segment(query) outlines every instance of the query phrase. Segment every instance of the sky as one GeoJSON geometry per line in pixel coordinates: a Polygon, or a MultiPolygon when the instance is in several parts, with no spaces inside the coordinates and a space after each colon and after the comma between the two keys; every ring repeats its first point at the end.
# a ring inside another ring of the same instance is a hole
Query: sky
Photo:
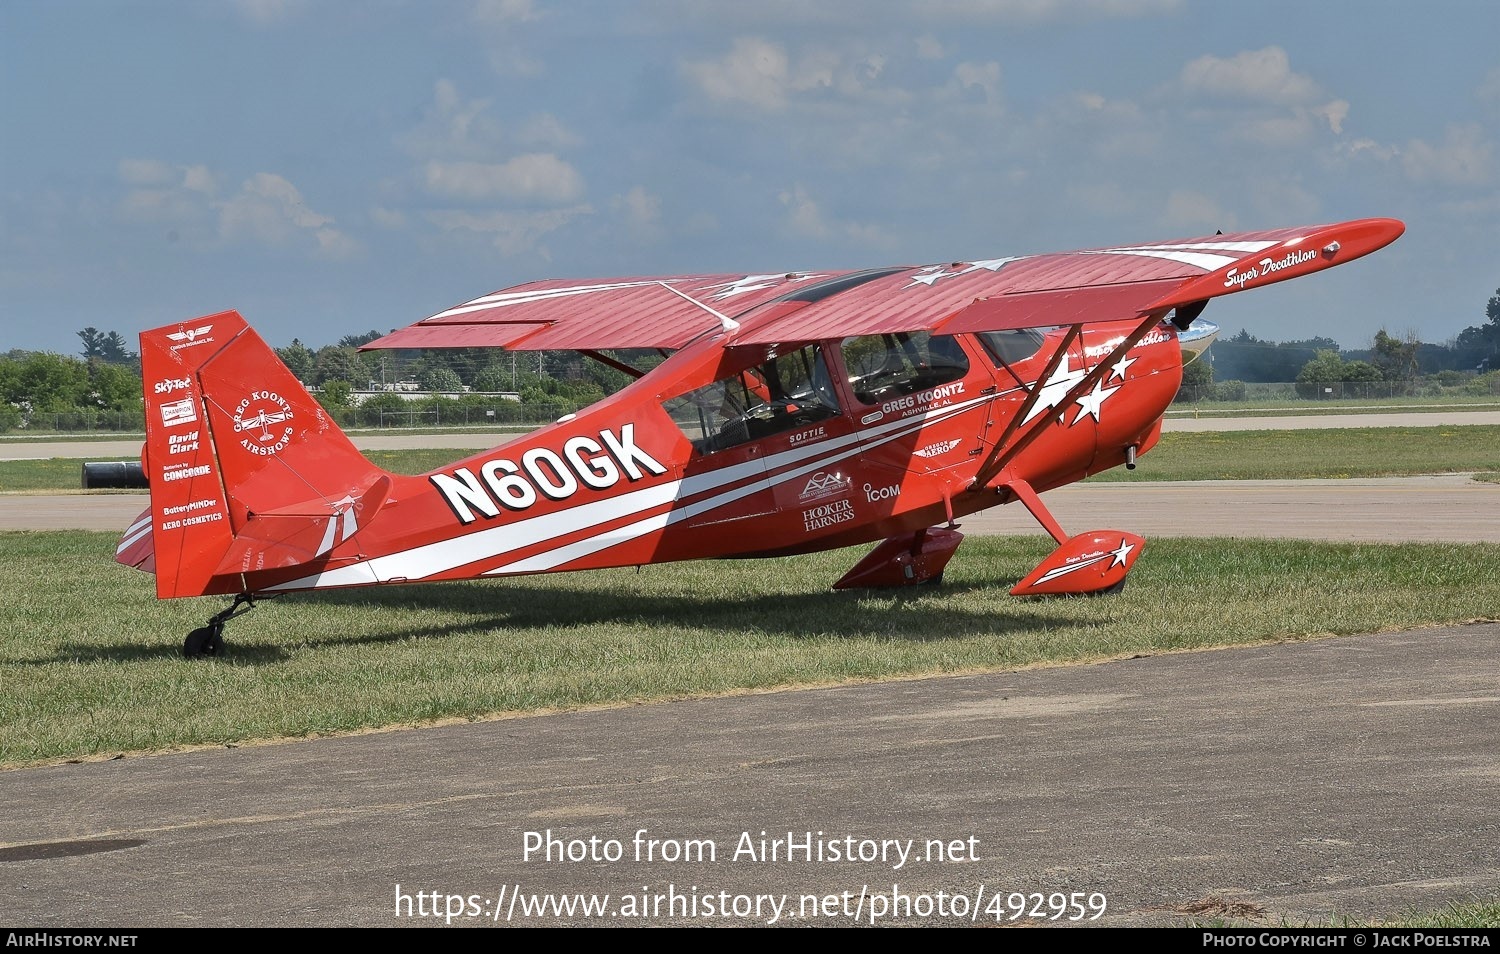
{"type": "Polygon", "coordinates": [[[1179,0],[198,0],[5,0],[0,5],[0,353],[15,348],[79,354],[83,327],[126,334],[235,308],[275,347],[297,338],[313,348],[371,330],[390,331],[469,299],[533,279],[838,269],[995,258],[1384,216],[1404,220],[1408,232],[1390,248],[1327,272],[1213,301],[1203,317],[1272,341],[1328,336],[1348,348],[1366,348],[1378,329],[1440,343],[1482,322],[1500,278],[1500,5],[1483,0],[1228,3],[1179,0]]]}

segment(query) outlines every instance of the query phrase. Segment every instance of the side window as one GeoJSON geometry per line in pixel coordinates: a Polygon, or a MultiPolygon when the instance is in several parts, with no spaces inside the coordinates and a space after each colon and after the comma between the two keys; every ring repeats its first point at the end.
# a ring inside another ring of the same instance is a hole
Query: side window
{"type": "Polygon", "coordinates": [[[928,331],[867,336],[845,339],[840,349],[849,375],[849,383],[857,399],[865,405],[875,405],[899,396],[923,390],[962,378],[969,370],[968,357],[953,336],[934,336],[928,331]]]}
{"type": "Polygon", "coordinates": [[[1053,328],[1022,328],[981,333],[978,336],[997,364],[1008,365],[1019,363],[1036,355],[1043,345],[1046,335],[1053,328]]]}
{"type": "Polygon", "coordinates": [[[837,416],[840,410],[825,363],[818,347],[813,345],[773,358],[760,365],[662,403],[665,410],[699,453],[711,453],[837,416]]]}

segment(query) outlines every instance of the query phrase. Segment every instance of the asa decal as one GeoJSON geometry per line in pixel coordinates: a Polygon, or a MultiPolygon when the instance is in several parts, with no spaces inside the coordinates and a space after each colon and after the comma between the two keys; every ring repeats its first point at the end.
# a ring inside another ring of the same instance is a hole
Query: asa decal
{"type": "Polygon", "coordinates": [[[560,452],[540,446],[521,453],[519,466],[513,459],[496,458],[480,464],[478,476],[469,467],[459,467],[448,473],[435,473],[429,478],[462,524],[469,524],[481,516],[497,518],[504,509],[518,512],[532,507],[542,496],[555,501],[568,500],[584,487],[597,491],[611,488],[624,477],[633,482],[666,473],[668,469],[634,442],[634,424],[625,424],[616,433],[608,428],[600,431],[597,439],[578,435],[565,441],[560,452]]]}
{"type": "Polygon", "coordinates": [[[837,472],[820,472],[810,477],[798,497],[798,503],[804,505],[815,501],[848,494],[852,487],[852,480],[837,472]]]}

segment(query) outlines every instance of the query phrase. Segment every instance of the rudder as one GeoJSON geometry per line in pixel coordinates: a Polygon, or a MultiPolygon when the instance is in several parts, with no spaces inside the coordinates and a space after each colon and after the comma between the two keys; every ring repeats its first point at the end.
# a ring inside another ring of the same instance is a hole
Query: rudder
{"type": "Polygon", "coordinates": [[[230,311],[140,334],[147,423],[146,466],[151,485],[152,533],[158,596],[164,598],[253,589],[242,574],[315,562],[355,534],[386,503],[391,477],[367,461],[272,350],[237,312],[230,311]]]}

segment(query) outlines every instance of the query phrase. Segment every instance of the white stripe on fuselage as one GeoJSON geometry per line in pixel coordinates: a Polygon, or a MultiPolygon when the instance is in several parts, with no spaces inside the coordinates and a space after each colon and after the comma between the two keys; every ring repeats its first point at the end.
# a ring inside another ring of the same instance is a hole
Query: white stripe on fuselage
{"type": "MultiPolygon", "coordinates": [[[[784,480],[846,458],[862,449],[861,439],[888,433],[882,443],[1002,395],[998,394],[931,411],[916,418],[895,421],[864,432],[845,435],[812,446],[793,449],[756,461],[743,463],[551,513],[492,527],[274,585],[267,590],[322,588],[368,584],[399,580],[414,581],[523,548],[690,497],[812,457],[849,447],[842,453],[822,457],[778,478],[784,480]]],[[[764,478],[705,501],[683,506],[661,516],[663,520],[674,514],[683,514],[669,523],[719,507],[772,485],[764,478]]]]}
{"type": "MultiPolygon", "coordinates": [[[[487,571],[485,575],[502,575],[549,570],[613,546],[633,540],[647,533],[718,508],[750,494],[773,487],[793,478],[825,468],[871,448],[896,440],[931,423],[937,422],[1000,396],[996,394],[928,412],[911,427],[893,432],[873,443],[863,443],[837,454],[732,490],[724,494],[659,515],[516,562],[487,571]]],[[[913,423],[909,421],[899,421],[864,433],[865,438],[881,430],[913,423]]],[[[777,457],[767,458],[768,468],[777,457]]],[[[818,450],[830,449],[825,443],[818,450]]],[[[857,439],[862,435],[848,435],[857,439]]]]}

